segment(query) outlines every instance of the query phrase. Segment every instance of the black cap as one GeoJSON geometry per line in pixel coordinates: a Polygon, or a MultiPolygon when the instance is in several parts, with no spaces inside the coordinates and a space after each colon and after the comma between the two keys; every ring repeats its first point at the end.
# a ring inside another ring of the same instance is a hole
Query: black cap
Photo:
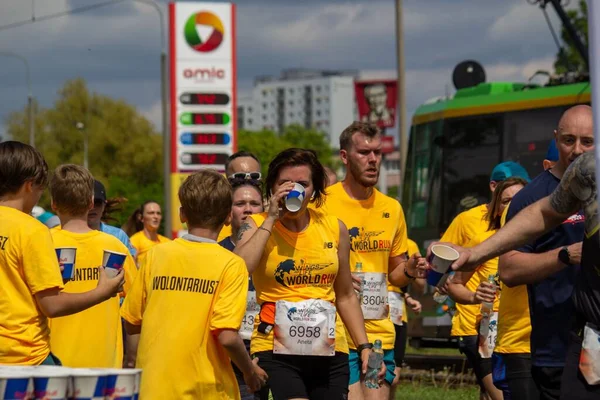
{"type": "Polygon", "coordinates": [[[107,200],[105,188],[103,184],[97,180],[95,180],[94,183],[94,201],[95,201],[99,200],[104,202],[107,200]]]}

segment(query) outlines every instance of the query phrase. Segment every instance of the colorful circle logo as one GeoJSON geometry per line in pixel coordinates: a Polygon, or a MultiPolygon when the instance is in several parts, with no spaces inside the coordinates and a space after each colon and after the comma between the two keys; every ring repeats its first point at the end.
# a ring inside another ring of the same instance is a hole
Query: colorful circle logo
{"type": "Polygon", "coordinates": [[[199,52],[209,52],[214,50],[219,47],[223,40],[224,32],[224,27],[220,19],[215,14],[206,11],[202,11],[190,16],[186,22],[184,29],[185,38],[189,46],[199,52]],[[200,25],[213,28],[212,32],[204,42],[203,42],[196,29],[197,25],[200,25]]]}

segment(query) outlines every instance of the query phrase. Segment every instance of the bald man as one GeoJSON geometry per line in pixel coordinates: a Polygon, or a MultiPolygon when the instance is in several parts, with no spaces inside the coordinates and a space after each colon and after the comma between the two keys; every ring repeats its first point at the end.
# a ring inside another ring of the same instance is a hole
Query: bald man
{"type": "MultiPolygon", "coordinates": [[[[569,192],[570,183],[573,179],[586,180],[589,191],[595,196],[595,181],[591,183],[590,176],[593,172],[593,158],[594,142],[592,112],[591,107],[581,104],[565,111],[554,134],[558,151],[558,163],[538,176],[514,197],[509,207],[506,219],[507,225],[482,246],[476,246],[471,251],[488,259],[511,249],[500,257],[499,268],[500,279],[507,286],[527,285],[530,306],[531,328],[531,376],[525,359],[516,355],[505,360],[506,374],[524,381],[532,377],[538,390],[540,399],[561,399],[561,376],[565,373],[577,385],[577,365],[573,365],[575,354],[581,347],[581,341],[571,350],[569,342],[574,334],[570,329],[575,322],[576,312],[573,300],[575,283],[579,277],[584,233],[594,233],[588,229],[588,221],[596,218],[581,201],[585,200],[581,194],[569,192]],[[516,237],[524,239],[513,245],[513,236],[502,242],[498,237],[507,237],[499,233],[509,231],[516,237]],[[586,152],[584,168],[576,167],[584,160],[575,161],[586,152]],[[557,205],[550,205],[547,196],[551,195],[557,205]],[[541,203],[547,206],[549,210],[534,208],[541,203]],[[552,223],[546,220],[550,214],[553,218],[552,223]],[[532,227],[542,227],[535,231],[532,227]]],[[[511,393],[513,398],[526,399],[537,397],[532,389],[524,386],[516,393],[511,393]]],[[[586,398],[586,389],[582,386],[570,388],[579,392],[563,398],[586,398]]],[[[600,253],[599,245],[596,240],[596,254],[600,253]]]]}

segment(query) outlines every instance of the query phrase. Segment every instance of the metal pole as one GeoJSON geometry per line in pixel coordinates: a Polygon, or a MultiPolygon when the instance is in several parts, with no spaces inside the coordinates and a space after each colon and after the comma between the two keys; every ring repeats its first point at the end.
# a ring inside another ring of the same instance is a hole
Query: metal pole
{"type": "Polygon", "coordinates": [[[164,183],[163,187],[164,195],[164,204],[163,211],[165,232],[164,233],[169,239],[172,235],[172,231],[171,194],[170,170],[171,156],[171,147],[169,131],[168,106],[168,96],[167,75],[168,71],[167,66],[167,57],[165,39],[164,15],[163,11],[156,1],[152,0],[132,0],[152,6],[157,12],[159,16],[161,41],[160,71],[161,79],[162,126],[163,142],[163,175],[164,183]]]}
{"type": "Polygon", "coordinates": [[[400,172],[399,193],[400,199],[403,192],[404,175],[406,168],[406,162],[408,147],[408,136],[406,126],[407,121],[406,112],[405,80],[404,71],[405,73],[404,52],[403,25],[402,0],[396,0],[396,28],[397,50],[397,73],[398,113],[400,164],[401,171],[400,172]]]}
{"type": "MultiPolygon", "coordinates": [[[[588,35],[590,66],[590,81],[592,96],[592,105],[594,121],[600,121],[600,77],[597,75],[600,67],[600,3],[593,1],[588,1],[588,35]]],[[[600,175],[600,146],[595,150],[596,186],[600,175]]],[[[600,124],[594,122],[594,130],[595,140],[600,140],[600,124]]],[[[600,205],[600,196],[597,199],[600,205]]]]}
{"type": "Polygon", "coordinates": [[[33,147],[35,147],[35,130],[34,123],[33,100],[31,81],[30,70],[29,64],[26,58],[16,53],[12,52],[4,51],[0,51],[0,56],[12,57],[17,59],[23,62],[25,66],[26,82],[28,90],[27,100],[28,108],[29,134],[29,144],[33,147]]]}

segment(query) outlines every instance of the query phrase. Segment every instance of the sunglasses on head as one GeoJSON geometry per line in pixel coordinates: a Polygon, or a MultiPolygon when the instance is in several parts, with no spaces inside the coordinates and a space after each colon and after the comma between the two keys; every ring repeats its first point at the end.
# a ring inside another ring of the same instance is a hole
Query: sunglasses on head
{"type": "Polygon", "coordinates": [[[229,176],[229,178],[234,179],[245,179],[260,180],[262,176],[260,172],[248,172],[250,173],[244,172],[239,172],[233,174],[229,176]]]}

